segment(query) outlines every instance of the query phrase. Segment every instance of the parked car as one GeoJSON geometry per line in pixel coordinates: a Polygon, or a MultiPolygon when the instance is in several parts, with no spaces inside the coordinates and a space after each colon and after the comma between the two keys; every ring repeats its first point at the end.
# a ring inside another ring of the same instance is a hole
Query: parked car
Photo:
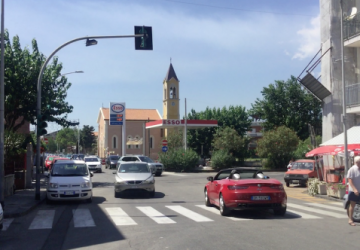
{"type": "Polygon", "coordinates": [[[102,171],[102,166],[100,161],[99,158],[98,158],[94,156],[89,156],[91,157],[85,157],[84,160],[90,171],[95,171],[101,173],[102,171]]]}
{"type": "Polygon", "coordinates": [[[50,164],[48,168],[49,172],[50,171],[54,163],[60,160],[69,160],[69,159],[64,157],[60,157],[54,156],[53,159],[50,164]]]}
{"type": "Polygon", "coordinates": [[[118,165],[117,171],[113,172],[115,175],[115,181],[114,196],[117,198],[121,197],[122,194],[126,192],[141,191],[147,191],[150,197],[155,197],[155,180],[153,175],[147,163],[139,162],[119,162],[118,165]]]}
{"type": "Polygon", "coordinates": [[[322,159],[315,161],[316,160],[306,159],[299,159],[301,160],[297,160],[292,164],[291,169],[289,169],[284,175],[284,180],[286,184],[287,188],[288,187],[292,184],[299,184],[302,186],[306,186],[309,178],[317,178],[321,181],[323,179],[322,175],[323,169],[323,163],[322,159]],[[319,169],[316,168],[316,163],[319,167],[319,169]]]}
{"type": "Polygon", "coordinates": [[[283,215],[286,213],[287,205],[287,196],[283,186],[278,180],[264,176],[262,172],[256,169],[238,168],[223,169],[214,176],[207,177],[208,183],[204,186],[205,205],[210,206],[215,205],[219,207],[220,214],[223,216],[229,215],[232,210],[257,209],[272,209],[276,215],[283,215]]]}
{"type": "Polygon", "coordinates": [[[50,155],[46,157],[45,162],[45,166],[46,170],[49,170],[51,164],[55,156],[54,155],[50,155]]]}
{"type": "Polygon", "coordinates": [[[92,183],[91,178],[93,175],[93,173],[89,171],[84,161],[76,160],[63,160],[55,163],[52,168],[50,172],[46,175],[48,179],[47,186],[47,202],[65,200],[85,200],[88,202],[92,202],[92,183]]]}
{"type": "Polygon", "coordinates": [[[153,171],[151,172],[157,176],[161,176],[162,173],[164,169],[163,164],[155,162],[150,158],[146,156],[142,155],[128,155],[120,158],[120,161],[126,162],[133,161],[146,162],[151,170],[153,171]]]}
{"type": "MultiPolygon", "coordinates": [[[[343,205],[345,210],[347,210],[347,213],[349,217],[349,213],[350,201],[348,200],[349,188],[349,183],[347,183],[346,186],[346,192],[343,198],[343,205]]],[[[356,204],[354,209],[352,218],[354,222],[360,222],[360,202],[356,203],[356,204]]],[[[343,178],[343,182],[342,182],[345,186],[345,178],[343,178]]]]}
{"type": "Polygon", "coordinates": [[[1,203],[0,204],[0,233],[3,227],[3,222],[4,214],[1,203]]]}
{"type": "Polygon", "coordinates": [[[120,156],[115,155],[111,155],[107,157],[106,162],[105,168],[110,168],[108,169],[116,168],[116,165],[118,161],[120,158],[120,156]]]}

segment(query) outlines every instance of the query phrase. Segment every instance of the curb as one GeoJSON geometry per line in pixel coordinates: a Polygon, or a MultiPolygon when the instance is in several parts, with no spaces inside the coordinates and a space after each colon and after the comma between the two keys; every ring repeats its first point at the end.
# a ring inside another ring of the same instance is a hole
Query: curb
{"type": "Polygon", "coordinates": [[[4,209],[4,218],[15,218],[23,216],[29,213],[33,210],[39,205],[44,202],[46,198],[46,194],[39,198],[41,199],[37,201],[31,206],[25,210],[21,212],[6,212],[6,209],[4,209]]]}

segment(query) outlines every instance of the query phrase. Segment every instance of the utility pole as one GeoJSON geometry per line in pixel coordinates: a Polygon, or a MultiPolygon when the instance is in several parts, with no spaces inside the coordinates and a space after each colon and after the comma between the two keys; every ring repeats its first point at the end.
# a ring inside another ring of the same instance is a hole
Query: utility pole
{"type": "Polygon", "coordinates": [[[4,90],[4,0],[2,0],[1,5],[1,55],[0,76],[0,202],[3,208],[4,206],[4,192],[5,188],[4,179],[5,179],[4,172],[4,108],[4,97],[5,99],[4,90]]]}

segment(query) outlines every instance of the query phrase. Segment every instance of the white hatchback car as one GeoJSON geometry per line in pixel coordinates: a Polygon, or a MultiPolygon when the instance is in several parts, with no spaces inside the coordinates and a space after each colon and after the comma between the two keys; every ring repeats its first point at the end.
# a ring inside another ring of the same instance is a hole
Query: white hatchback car
{"type": "Polygon", "coordinates": [[[64,160],[58,162],[54,164],[50,171],[47,175],[48,179],[47,192],[47,202],[65,200],[85,200],[88,202],[92,202],[92,183],[91,178],[93,174],[88,168],[84,161],[80,160],[64,160]]]}
{"type": "Polygon", "coordinates": [[[90,171],[95,171],[101,173],[102,171],[102,165],[100,159],[95,156],[86,156],[85,155],[84,160],[90,171]]]}

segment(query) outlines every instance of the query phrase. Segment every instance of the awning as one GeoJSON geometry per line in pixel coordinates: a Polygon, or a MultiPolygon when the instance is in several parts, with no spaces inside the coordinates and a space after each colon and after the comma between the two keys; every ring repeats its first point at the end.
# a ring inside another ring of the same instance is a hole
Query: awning
{"type": "MultiPolygon", "coordinates": [[[[360,144],[360,126],[354,126],[347,130],[347,141],[348,145],[355,144],[360,144]]],[[[335,145],[340,146],[344,145],[344,133],[341,133],[333,138],[319,145],[322,146],[335,145]]]]}
{"type": "Polygon", "coordinates": [[[331,95],[331,92],[310,73],[306,73],[308,74],[303,78],[298,81],[316,97],[321,101],[325,99],[327,96],[331,95]]]}
{"type": "Polygon", "coordinates": [[[336,154],[335,152],[341,151],[341,147],[337,146],[329,145],[331,146],[322,146],[314,149],[308,152],[305,156],[308,157],[312,157],[318,155],[335,154],[336,154]]]}
{"type": "MultiPolygon", "coordinates": [[[[340,153],[344,153],[344,145],[339,145],[337,146],[333,145],[329,145],[327,146],[322,146],[314,149],[308,152],[305,156],[308,157],[312,157],[318,155],[336,155],[340,153]]],[[[348,144],[348,150],[349,152],[353,152],[356,155],[360,153],[360,144],[348,144]]]]}

